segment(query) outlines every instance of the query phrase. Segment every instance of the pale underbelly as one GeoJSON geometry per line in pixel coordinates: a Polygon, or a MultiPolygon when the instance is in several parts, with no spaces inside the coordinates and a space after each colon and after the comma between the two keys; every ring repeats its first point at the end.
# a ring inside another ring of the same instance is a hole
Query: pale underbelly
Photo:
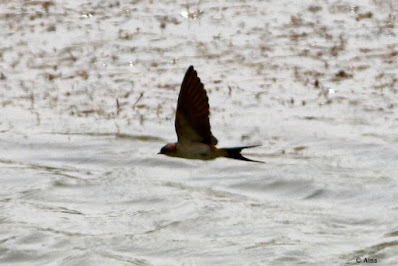
{"type": "Polygon", "coordinates": [[[184,158],[191,159],[210,160],[222,156],[217,148],[209,146],[209,145],[201,143],[192,143],[184,145],[178,144],[177,147],[177,152],[175,153],[175,157],[179,157],[184,158]]]}

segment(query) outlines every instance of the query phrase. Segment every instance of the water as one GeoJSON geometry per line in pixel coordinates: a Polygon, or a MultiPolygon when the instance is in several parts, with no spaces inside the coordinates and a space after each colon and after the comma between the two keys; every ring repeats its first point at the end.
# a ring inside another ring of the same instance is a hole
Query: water
{"type": "Polygon", "coordinates": [[[0,55],[0,181],[0,260],[3,264],[68,265],[179,265],[238,265],[357,264],[356,258],[371,260],[383,265],[396,265],[398,258],[398,191],[397,187],[398,135],[396,14],[398,7],[394,1],[364,1],[357,5],[342,1],[295,1],[220,2],[204,1],[149,3],[144,1],[103,3],[70,1],[19,3],[4,0],[0,5],[1,38],[0,55]],[[180,82],[188,65],[194,65],[206,87],[210,99],[212,131],[223,147],[263,143],[261,147],[243,151],[247,157],[267,162],[260,164],[223,159],[203,162],[172,158],[156,154],[165,143],[175,141],[174,115],[180,82]]]}

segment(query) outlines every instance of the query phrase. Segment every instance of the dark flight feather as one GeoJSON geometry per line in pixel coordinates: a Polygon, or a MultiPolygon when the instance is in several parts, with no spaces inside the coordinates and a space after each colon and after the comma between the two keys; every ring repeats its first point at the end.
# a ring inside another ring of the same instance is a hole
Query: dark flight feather
{"type": "Polygon", "coordinates": [[[207,94],[203,84],[192,66],[190,66],[185,75],[181,87],[177,104],[175,126],[179,142],[199,142],[211,145],[216,145],[218,141],[211,133],[209,118],[210,113],[209,110],[209,106],[207,94]]]}

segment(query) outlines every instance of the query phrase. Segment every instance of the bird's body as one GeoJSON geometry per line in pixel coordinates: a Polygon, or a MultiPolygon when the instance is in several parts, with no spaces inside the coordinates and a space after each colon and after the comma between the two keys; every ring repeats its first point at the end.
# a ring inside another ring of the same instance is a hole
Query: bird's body
{"type": "Polygon", "coordinates": [[[167,153],[163,153],[173,157],[177,157],[189,159],[211,160],[219,157],[223,157],[227,154],[223,150],[214,145],[210,145],[202,143],[172,143],[165,146],[167,153]]]}
{"type": "Polygon", "coordinates": [[[211,160],[220,157],[226,157],[241,160],[259,162],[243,157],[240,153],[242,149],[254,147],[259,145],[228,148],[221,148],[217,146],[218,140],[212,134],[210,129],[209,114],[210,114],[207,93],[192,65],[190,66],[185,75],[181,87],[178,100],[176,113],[175,126],[178,142],[174,143],[170,143],[164,146],[159,153],[174,157],[190,159],[211,160]]]}

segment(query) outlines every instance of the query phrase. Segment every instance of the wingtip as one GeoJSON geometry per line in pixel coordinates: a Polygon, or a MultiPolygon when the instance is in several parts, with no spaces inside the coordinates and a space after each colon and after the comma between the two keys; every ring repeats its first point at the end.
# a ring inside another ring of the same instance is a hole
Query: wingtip
{"type": "MultiPolygon", "coordinates": [[[[182,85],[182,86],[187,85],[191,84],[189,83],[191,82],[185,82],[186,79],[198,78],[197,73],[193,66],[194,65],[190,65],[185,74],[184,79],[182,85]]],[[[200,78],[199,81],[200,83],[200,78]]]]}

